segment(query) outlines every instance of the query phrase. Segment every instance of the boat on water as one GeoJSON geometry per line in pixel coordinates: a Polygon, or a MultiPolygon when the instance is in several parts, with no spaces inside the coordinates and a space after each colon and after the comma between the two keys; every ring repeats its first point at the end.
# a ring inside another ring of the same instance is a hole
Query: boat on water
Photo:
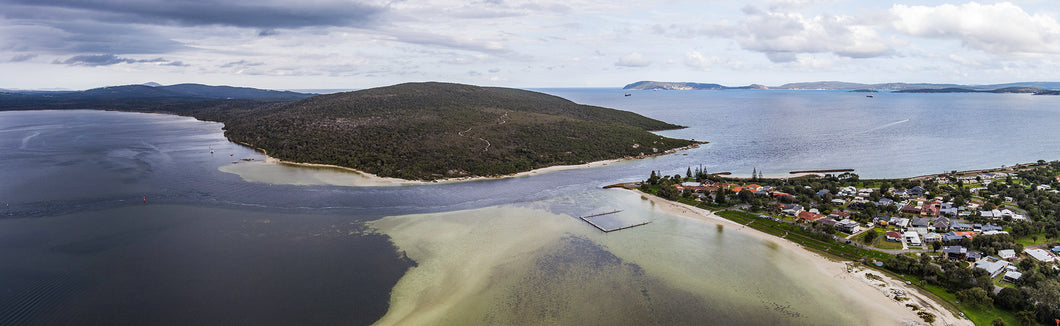
{"type": "Polygon", "coordinates": [[[873,94],[869,94],[865,96],[869,98],[874,98],[874,95],[873,94]]]}
{"type": "Polygon", "coordinates": [[[631,93],[625,93],[624,96],[629,97],[631,96],[631,93]]]}

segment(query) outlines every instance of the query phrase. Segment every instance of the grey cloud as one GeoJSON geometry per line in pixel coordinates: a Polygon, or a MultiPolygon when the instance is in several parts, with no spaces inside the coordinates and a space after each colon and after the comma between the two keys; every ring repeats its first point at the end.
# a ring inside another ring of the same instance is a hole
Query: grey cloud
{"type": "Polygon", "coordinates": [[[78,55],[61,61],[57,60],[52,63],[57,64],[62,64],[80,66],[106,66],[124,63],[132,64],[135,63],[152,63],[171,66],[184,66],[183,62],[175,61],[170,61],[163,58],[147,59],[135,59],[120,57],[113,54],[101,54],[99,55],[78,55]]]}
{"type": "Polygon", "coordinates": [[[135,26],[128,26],[106,23],[78,21],[55,21],[44,23],[26,23],[7,26],[0,28],[0,44],[3,49],[22,52],[66,54],[91,53],[109,53],[132,54],[166,53],[184,48],[184,45],[150,30],[135,26]]]}
{"type": "Polygon", "coordinates": [[[245,60],[239,60],[241,61],[236,61],[227,63],[220,66],[220,68],[245,67],[261,66],[265,64],[262,62],[252,62],[245,60]]]}
{"type": "Polygon", "coordinates": [[[338,1],[296,2],[179,0],[146,0],[136,1],[112,0],[0,0],[8,9],[14,6],[32,9],[8,11],[4,16],[11,18],[32,19],[58,15],[68,15],[73,11],[81,12],[80,16],[85,19],[100,21],[119,21],[146,24],[172,24],[189,26],[208,25],[220,25],[255,28],[293,28],[313,26],[358,26],[369,22],[385,10],[385,6],[338,1]]]}
{"type": "Polygon", "coordinates": [[[21,54],[19,55],[14,56],[8,61],[11,62],[22,62],[27,61],[36,57],[38,56],[35,54],[21,54]]]}

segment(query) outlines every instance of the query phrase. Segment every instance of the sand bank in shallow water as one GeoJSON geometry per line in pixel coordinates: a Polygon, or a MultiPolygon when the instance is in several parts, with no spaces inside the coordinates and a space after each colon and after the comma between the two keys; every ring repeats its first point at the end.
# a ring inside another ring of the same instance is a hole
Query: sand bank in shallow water
{"type": "Polygon", "coordinates": [[[420,265],[410,270],[392,292],[389,312],[377,325],[476,324],[516,325],[525,324],[827,324],[894,325],[920,320],[907,308],[887,298],[864,282],[847,277],[842,265],[784,244],[779,240],[753,236],[750,228],[742,230],[734,224],[675,216],[674,211],[630,191],[592,191],[594,198],[558,199],[553,201],[585,201],[612,204],[626,214],[653,221],[646,226],[605,234],[570,215],[556,214],[545,208],[555,206],[556,202],[534,203],[534,207],[505,206],[446,213],[388,217],[371,223],[373,228],[390,236],[396,245],[420,265]]]}

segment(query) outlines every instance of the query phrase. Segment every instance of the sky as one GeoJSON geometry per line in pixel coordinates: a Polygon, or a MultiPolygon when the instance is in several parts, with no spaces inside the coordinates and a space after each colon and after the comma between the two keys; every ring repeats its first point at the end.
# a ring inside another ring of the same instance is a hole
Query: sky
{"type": "Polygon", "coordinates": [[[755,84],[774,86],[792,82],[837,81],[870,83],[911,82],[986,84],[1026,81],[1060,81],[1060,5],[1053,0],[955,2],[926,0],[893,2],[859,0],[661,1],[506,0],[444,1],[235,0],[222,2],[195,0],[0,0],[0,89],[79,89],[152,82],[163,84],[194,83],[278,89],[359,89],[423,80],[524,88],[565,87],[619,87],[641,80],[701,82],[737,86],[755,84]]]}

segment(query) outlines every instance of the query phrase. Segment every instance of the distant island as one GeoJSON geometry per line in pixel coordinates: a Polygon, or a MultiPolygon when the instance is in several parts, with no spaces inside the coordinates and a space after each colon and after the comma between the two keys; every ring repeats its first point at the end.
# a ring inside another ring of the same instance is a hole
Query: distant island
{"type": "Polygon", "coordinates": [[[790,90],[843,90],[861,92],[884,91],[919,93],[983,92],[1000,93],[1030,93],[1038,95],[1060,95],[1060,82],[1023,82],[1002,84],[980,85],[939,84],[925,83],[891,83],[869,84],[832,81],[788,83],[778,86],[766,86],[755,84],[747,86],[733,87],[710,83],[674,82],[640,81],[624,86],[623,90],[729,90],[733,89],[790,90]]]}
{"type": "Polygon", "coordinates": [[[415,180],[502,176],[556,165],[576,165],[597,161],[658,155],[680,148],[697,145],[695,141],[661,137],[650,132],[684,127],[648,118],[631,112],[578,104],[562,98],[532,91],[433,82],[429,83],[410,83],[351,92],[321,95],[221,86],[190,84],[163,86],[157,84],[114,86],[81,91],[0,91],[0,110],[89,109],[176,114],[225,123],[225,134],[230,140],[264,150],[269,156],[291,162],[333,165],[371,173],[379,176],[415,180]]]}
{"type": "Polygon", "coordinates": [[[629,90],[715,90],[738,89],[764,89],[767,87],[760,85],[753,85],[738,87],[730,87],[717,84],[707,83],[675,82],[641,81],[627,85],[622,89],[629,90]]]}

